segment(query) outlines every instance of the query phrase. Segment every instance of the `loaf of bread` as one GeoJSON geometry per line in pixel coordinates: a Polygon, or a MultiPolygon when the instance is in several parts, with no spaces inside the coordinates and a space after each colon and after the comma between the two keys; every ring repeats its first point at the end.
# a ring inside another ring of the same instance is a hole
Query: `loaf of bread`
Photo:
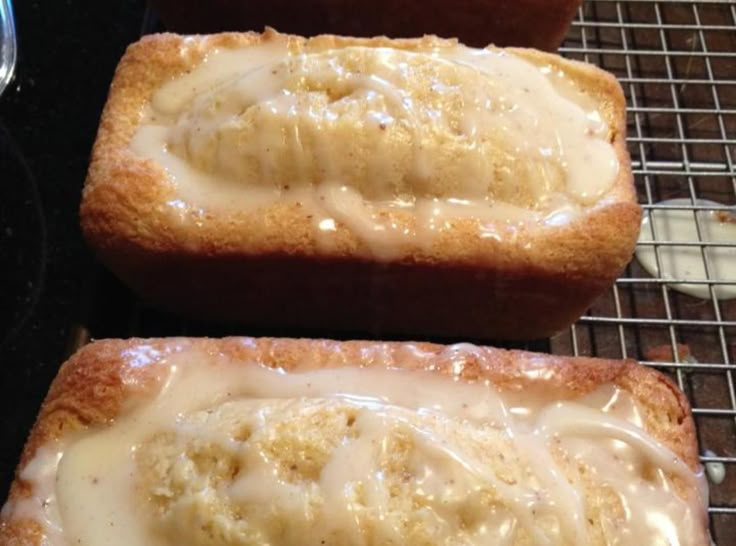
{"type": "Polygon", "coordinates": [[[85,347],[65,364],[51,387],[25,449],[0,524],[1,545],[175,546],[288,545],[560,545],[649,544],[708,545],[705,483],[698,462],[694,428],[686,398],[666,377],[633,362],[561,357],[464,345],[442,346],[423,343],[338,342],[314,340],[231,338],[222,340],[173,338],[153,340],[107,340],[85,347]]]}
{"type": "Polygon", "coordinates": [[[458,37],[465,43],[476,46],[484,46],[491,43],[501,46],[531,47],[550,51],[558,48],[582,0],[377,0],[358,2],[350,0],[230,0],[152,0],[152,4],[170,32],[205,33],[237,30],[260,29],[267,25],[274,26],[287,32],[311,36],[324,33],[333,33],[357,36],[386,35],[393,38],[432,34],[448,37],[458,37]]]}
{"type": "Polygon", "coordinates": [[[485,338],[531,338],[547,336],[571,324],[601,292],[610,286],[632,255],[640,219],[625,142],[625,107],[622,92],[614,77],[596,68],[532,50],[479,50],[431,37],[410,40],[360,39],[328,36],[306,39],[268,31],[263,34],[224,34],[208,36],[155,35],[130,46],[117,69],[94,148],[81,207],[82,231],[103,262],[146,299],[190,316],[239,321],[257,326],[485,338]]]}

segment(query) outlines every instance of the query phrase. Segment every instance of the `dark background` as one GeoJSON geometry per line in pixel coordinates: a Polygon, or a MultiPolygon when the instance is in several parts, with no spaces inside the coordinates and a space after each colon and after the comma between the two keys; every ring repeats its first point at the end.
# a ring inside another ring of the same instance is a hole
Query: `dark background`
{"type": "Polygon", "coordinates": [[[78,225],[78,206],[90,150],[113,71],[127,44],[138,38],[144,11],[144,0],[107,1],[89,0],[14,0],[19,56],[14,79],[0,99],[0,504],[4,501],[20,452],[50,382],[66,354],[72,326],[79,321],[81,296],[93,261],[82,240],[78,225]]]}

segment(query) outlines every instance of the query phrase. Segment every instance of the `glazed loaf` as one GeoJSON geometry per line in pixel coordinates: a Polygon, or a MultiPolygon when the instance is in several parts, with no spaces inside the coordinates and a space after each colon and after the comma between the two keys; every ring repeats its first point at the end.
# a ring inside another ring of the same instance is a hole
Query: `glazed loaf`
{"type": "Polygon", "coordinates": [[[360,39],[328,36],[306,39],[267,31],[263,34],[147,37],[128,49],[116,72],[93,151],[81,209],[82,230],[101,260],[145,298],[191,316],[232,320],[260,326],[489,338],[545,337],[569,325],[613,281],[631,257],[640,220],[626,147],[624,100],[615,78],[596,68],[532,50],[478,50],[432,37],[412,40],[360,39]]]}
{"type": "Polygon", "coordinates": [[[49,392],[27,444],[0,523],[0,544],[22,546],[84,544],[89,546],[246,545],[320,545],[575,544],[580,545],[677,543],[683,546],[707,546],[706,488],[698,461],[693,423],[686,399],[666,377],[633,362],[561,357],[460,345],[237,338],[219,340],[173,339],[99,341],[82,349],[64,365],[49,392]]]}
{"type": "Polygon", "coordinates": [[[385,0],[374,0],[370,2],[356,2],[352,0],[302,0],[296,3],[288,0],[209,0],[153,0],[152,2],[169,30],[186,33],[205,33],[262,28],[266,25],[274,26],[288,32],[311,36],[324,33],[335,33],[358,36],[386,35],[394,38],[430,34],[448,37],[459,37],[464,43],[481,47],[491,43],[501,46],[531,47],[551,51],[559,47],[581,0],[385,0]]]}

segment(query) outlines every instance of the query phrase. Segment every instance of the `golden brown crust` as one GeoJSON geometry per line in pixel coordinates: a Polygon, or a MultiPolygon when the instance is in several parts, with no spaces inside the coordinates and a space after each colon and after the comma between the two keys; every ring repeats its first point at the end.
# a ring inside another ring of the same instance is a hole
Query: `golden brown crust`
{"type": "MultiPolygon", "coordinates": [[[[152,280],[158,274],[170,277],[170,282],[177,283],[174,266],[198,269],[190,263],[205,259],[216,269],[218,259],[246,279],[256,260],[277,256],[306,263],[322,260],[345,263],[376,264],[369,246],[339,222],[334,244],[328,250],[318,243],[318,231],[306,212],[296,204],[278,204],[253,211],[204,213],[204,217],[177,218],[165,203],[173,197],[173,189],[161,167],[137,156],[127,147],[141,121],[142,109],[158,86],[192,68],[214,48],[232,48],[272,41],[287,41],[291,50],[323,50],[349,45],[388,46],[410,50],[453,46],[454,41],[427,37],[419,39],[355,38],[320,36],[308,40],[267,30],[263,33],[234,33],[189,37],[166,34],[149,36],[129,47],[115,74],[94,147],[80,213],[85,236],[102,260],[144,296],[172,308],[220,318],[243,318],[226,307],[213,303],[188,308],[176,299],[181,286],[168,295],[167,287],[152,280]],[[160,267],[166,262],[173,264],[168,273],[160,267]]],[[[547,322],[526,328],[509,315],[504,318],[512,327],[496,326],[488,308],[467,310],[477,325],[448,331],[443,326],[428,331],[404,318],[385,331],[508,337],[543,337],[570,324],[603,289],[611,284],[630,259],[638,232],[640,218],[625,140],[625,101],[620,87],[612,75],[593,67],[534,50],[515,49],[511,52],[532,62],[561,69],[598,104],[611,129],[611,140],[621,165],[611,190],[581,217],[562,226],[527,224],[510,231],[499,225],[500,237],[483,237],[477,220],[458,219],[426,248],[416,248],[380,265],[389,269],[438,267],[437,276],[441,279],[444,269],[503,279],[506,293],[481,283],[477,290],[467,277],[445,291],[456,299],[491,301],[493,309],[532,309],[548,317],[547,322]],[[556,284],[576,285],[562,299],[556,284]],[[539,308],[530,307],[547,296],[557,303],[539,308]]],[[[205,273],[201,278],[189,278],[199,291],[213,290],[205,300],[217,303],[237,285],[214,287],[205,273]]],[[[240,314],[255,313],[252,299],[239,302],[240,314]]],[[[325,325],[342,325],[334,321],[324,314],[325,325]]],[[[357,290],[357,294],[369,292],[367,286],[357,290]]]]}
{"type": "MultiPolygon", "coordinates": [[[[576,398],[606,383],[612,383],[630,393],[642,413],[644,428],[657,440],[674,452],[695,472],[699,467],[696,435],[688,401],[670,380],[656,371],[633,362],[579,357],[575,358],[481,347],[474,351],[464,353],[464,365],[458,369],[457,360],[450,357],[446,346],[428,343],[412,343],[254,338],[170,338],[166,339],[103,340],[93,343],[81,349],[62,366],[48,393],[22,455],[8,501],[31,495],[30,486],[20,478],[21,471],[40,447],[89,427],[103,426],[119,416],[125,402],[134,396],[156,392],[163,380],[167,354],[191,350],[224,356],[226,364],[243,365],[257,364],[292,371],[354,366],[428,370],[445,375],[456,375],[467,381],[488,379],[501,389],[518,390],[540,384],[576,398]]],[[[39,544],[39,526],[31,522],[10,522],[0,518],[0,544],[27,546],[39,544]]]]}

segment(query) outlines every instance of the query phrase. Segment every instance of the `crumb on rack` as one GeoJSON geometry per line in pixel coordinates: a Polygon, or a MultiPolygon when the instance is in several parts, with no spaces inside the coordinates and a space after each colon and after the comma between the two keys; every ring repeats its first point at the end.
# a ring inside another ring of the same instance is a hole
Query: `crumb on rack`
{"type": "MultiPolygon", "coordinates": [[[[643,354],[645,360],[656,362],[672,362],[675,360],[673,356],[672,346],[671,343],[650,348],[645,350],[643,354]]],[[[695,362],[696,360],[692,355],[688,344],[676,344],[677,358],[678,362],[695,362]]]]}
{"type": "Polygon", "coordinates": [[[721,223],[736,224],[736,216],[735,212],[722,210],[716,212],[716,216],[717,220],[721,223]]]}

